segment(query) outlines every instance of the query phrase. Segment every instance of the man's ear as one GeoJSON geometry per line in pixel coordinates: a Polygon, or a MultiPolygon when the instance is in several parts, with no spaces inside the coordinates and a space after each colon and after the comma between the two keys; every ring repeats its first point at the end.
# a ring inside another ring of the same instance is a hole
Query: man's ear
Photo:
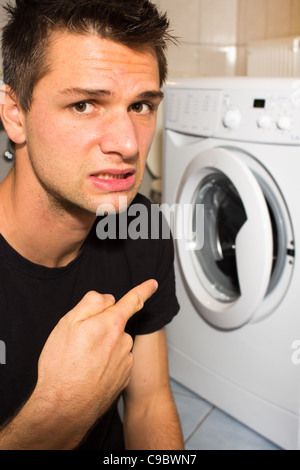
{"type": "Polygon", "coordinates": [[[22,117],[25,115],[21,108],[12,89],[8,86],[4,84],[1,91],[1,95],[4,93],[6,98],[2,99],[2,95],[1,97],[0,112],[0,116],[4,127],[9,137],[14,143],[19,144],[23,144],[26,140],[26,136],[22,117]]]}

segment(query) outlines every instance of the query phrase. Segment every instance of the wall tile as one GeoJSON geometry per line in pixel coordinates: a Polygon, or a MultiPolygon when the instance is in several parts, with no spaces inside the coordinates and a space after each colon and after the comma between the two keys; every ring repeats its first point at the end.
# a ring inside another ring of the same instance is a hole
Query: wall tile
{"type": "Polygon", "coordinates": [[[238,37],[238,45],[246,45],[249,41],[258,40],[264,39],[266,35],[267,13],[268,9],[268,0],[239,0],[238,37]]]}
{"type": "Polygon", "coordinates": [[[271,38],[284,37],[288,36],[291,32],[291,27],[290,23],[291,15],[291,0],[268,0],[267,9],[267,17],[266,34],[266,38],[271,38]]]}
{"type": "Polygon", "coordinates": [[[194,44],[183,43],[178,47],[171,45],[168,51],[169,73],[169,77],[185,78],[197,76],[198,72],[198,60],[199,56],[198,51],[198,46],[194,44]]]}
{"type": "Polygon", "coordinates": [[[198,36],[198,24],[199,4],[199,0],[159,0],[159,6],[160,10],[167,11],[171,22],[172,28],[174,31],[175,35],[180,37],[183,42],[197,42],[198,36]]]}
{"type": "Polygon", "coordinates": [[[291,5],[291,18],[290,31],[291,35],[300,35],[300,0],[292,0],[291,5]]]}
{"type": "Polygon", "coordinates": [[[198,49],[198,74],[201,76],[231,76],[235,75],[236,65],[236,46],[205,46],[201,45],[198,49]]]}
{"type": "Polygon", "coordinates": [[[200,0],[199,25],[198,41],[203,44],[235,44],[237,40],[237,28],[238,6],[238,0],[200,0]]]}
{"type": "Polygon", "coordinates": [[[247,73],[247,47],[243,45],[239,45],[241,46],[237,46],[237,57],[235,74],[238,76],[245,76],[247,73]]]}
{"type": "Polygon", "coordinates": [[[236,46],[230,46],[196,45],[190,44],[184,44],[177,49],[172,46],[169,51],[168,57],[169,63],[169,78],[188,78],[200,76],[231,76],[235,75],[236,65],[236,46]]]}

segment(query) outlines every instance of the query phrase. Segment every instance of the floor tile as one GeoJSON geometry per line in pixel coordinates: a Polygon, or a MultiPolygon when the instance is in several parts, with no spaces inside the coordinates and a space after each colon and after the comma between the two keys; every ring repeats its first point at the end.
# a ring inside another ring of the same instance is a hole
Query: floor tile
{"type": "Polygon", "coordinates": [[[194,393],[175,381],[171,379],[171,386],[181,423],[183,432],[186,450],[280,450],[277,446],[228,415],[215,407],[194,393]]]}
{"type": "Polygon", "coordinates": [[[218,409],[214,409],[191,437],[186,444],[186,449],[189,450],[271,450],[279,450],[278,447],[231,417],[225,413],[218,409]]]}
{"type": "Polygon", "coordinates": [[[212,405],[207,402],[178,384],[173,382],[172,384],[172,389],[175,402],[180,419],[182,428],[183,436],[185,441],[191,436],[205,417],[210,413],[213,408],[212,405]]]}

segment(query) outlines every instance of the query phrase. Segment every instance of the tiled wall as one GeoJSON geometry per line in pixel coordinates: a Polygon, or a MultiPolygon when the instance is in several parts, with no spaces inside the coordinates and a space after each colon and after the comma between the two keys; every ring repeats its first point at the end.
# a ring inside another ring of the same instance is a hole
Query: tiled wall
{"type": "Polygon", "coordinates": [[[175,34],[183,39],[180,48],[171,47],[169,54],[170,76],[182,76],[187,77],[202,76],[242,75],[246,73],[245,51],[249,41],[294,35],[300,34],[300,0],[154,0],[159,8],[168,12],[175,34]]]}
{"type": "Polygon", "coordinates": [[[300,0],[239,0],[238,31],[237,46],[238,46],[236,74],[243,75],[246,71],[245,53],[247,44],[251,41],[300,35],[300,0]]]}
{"type": "Polygon", "coordinates": [[[170,74],[173,76],[191,77],[201,75],[233,75],[235,72],[235,47],[237,40],[238,10],[238,0],[156,0],[159,8],[168,12],[175,35],[180,37],[181,41],[181,47],[171,47],[169,53],[170,74]]]}
{"type": "MultiPolygon", "coordinates": [[[[296,35],[300,35],[300,0],[153,0],[161,10],[167,11],[175,34],[181,38],[181,47],[171,47],[169,51],[169,77],[223,76],[246,75],[246,55],[247,45],[250,41],[296,35]]],[[[158,133],[148,160],[152,167],[159,168],[162,156],[159,150],[161,141],[161,127],[158,125],[158,133]]]]}

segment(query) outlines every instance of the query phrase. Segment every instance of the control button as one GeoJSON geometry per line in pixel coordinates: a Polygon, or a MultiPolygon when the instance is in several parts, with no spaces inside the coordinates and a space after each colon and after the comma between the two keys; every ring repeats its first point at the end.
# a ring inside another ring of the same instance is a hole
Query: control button
{"type": "Polygon", "coordinates": [[[277,127],[281,130],[289,130],[291,127],[291,121],[289,117],[287,116],[283,116],[279,118],[277,122],[277,127]]]}
{"type": "Polygon", "coordinates": [[[242,118],[240,110],[237,108],[232,108],[228,110],[227,110],[224,117],[223,122],[224,126],[231,129],[236,129],[239,127],[242,118]]]}
{"type": "Polygon", "coordinates": [[[270,116],[268,115],[262,115],[258,118],[257,123],[258,127],[265,129],[269,129],[271,127],[272,121],[270,116]]]}

